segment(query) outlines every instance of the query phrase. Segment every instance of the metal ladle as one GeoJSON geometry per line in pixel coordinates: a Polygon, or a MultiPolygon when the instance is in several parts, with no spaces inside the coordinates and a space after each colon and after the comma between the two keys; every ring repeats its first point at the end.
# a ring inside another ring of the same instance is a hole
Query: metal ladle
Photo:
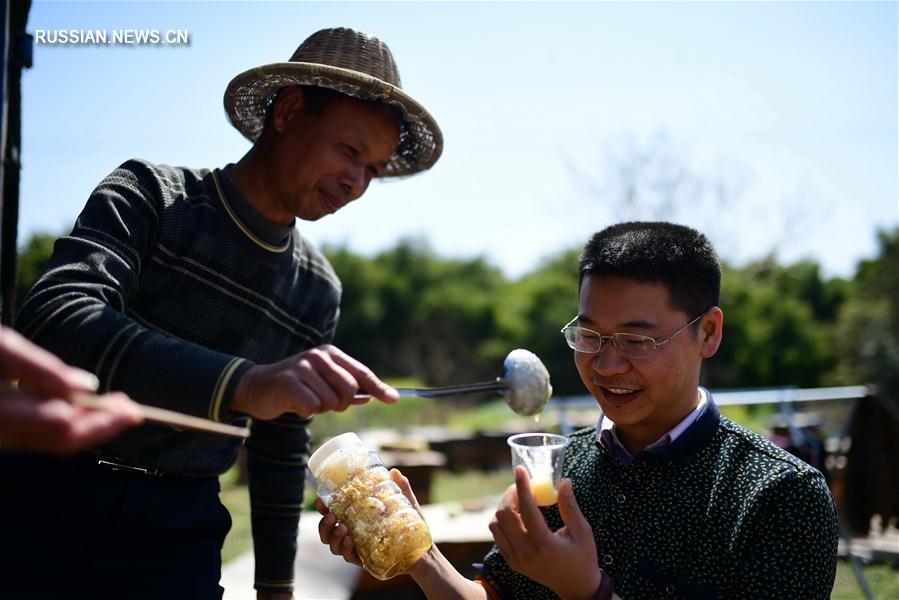
{"type": "MultiPolygon", "coordinates": [[[[552,391],[548,371],[536,355],[524,349],[516,349],[509,353],[504,361],[502,375],[495,380],[476,383],[424,388],[402,387],[396,388],[401,396],[413,396],[429,398],[458,396],[494,392],[502,393],[511,409],[519,414],[527,416],[539,413],[550,398],[552,391]]],[[[359,399],[368,398],[371,394],[361,393],[354,396],[359,399]]]]}

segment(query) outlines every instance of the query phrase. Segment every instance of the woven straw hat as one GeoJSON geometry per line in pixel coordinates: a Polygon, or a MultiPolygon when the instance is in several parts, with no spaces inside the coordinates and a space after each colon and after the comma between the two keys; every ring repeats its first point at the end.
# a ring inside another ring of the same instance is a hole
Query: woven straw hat
{"type": "Polygon", "coordinates": [[[403,120],[399,145],[380,177],[391,177],[409,175],[430,168],[440,156],[443,144],[441,132],[436,122],[424,107],[403,91],[395,62],[387,45],[376,37],[350,28],[322,29],[307,38],[288,61],[260,66],[239,74],[229,84],[224,95],[224,107],[231,123],[251,142],[256,142],[263,129],[268,104],[273,94],[284,87],[296,85],[311,85],[331,89],[359,99],[381,102],[395,108],[403,120]]]}

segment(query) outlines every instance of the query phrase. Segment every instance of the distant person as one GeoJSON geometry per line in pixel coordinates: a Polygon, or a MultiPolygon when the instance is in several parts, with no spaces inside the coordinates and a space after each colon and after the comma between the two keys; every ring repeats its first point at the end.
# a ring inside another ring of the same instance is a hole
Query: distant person
{"type": "Polygon", "coordinates": [[[0,327],[0,451],[23,450],[58,454],[73,453],[93,444],[109,440],[125,429],[140,422],[141,418],[137,407],[123,393],[111,393],[102,397],[106,407],[102,410],[80,408],[72,404],[71,399],[77,393],[93,393],[96,388],[96,377],[82,370],[68,366],[55,356],[26,340],[10,328],[0,327]]]}
{"type": "MultiPolygon", "coordinates": [[[[709,391],[698,386],[702,360],[714,356],[722,339],[723,311],[718,307],[721,271],[715,251],[703,235],[687,227],[666,223],[623,223],[598,232],[585,246],[579,262],[579,307],[576,317],[562,329],[584,384],[604,412],[597,425],[574,433],[567,449],[558,505],[539,510],[530,489],[527,471],[519,466],[490,526],[496,544],[484,560],[481,576],[473,582],[457,573],[436,547],[407,571],[429,598],[596,598],[785,598],[828,598],[835,578],[837,523],[832,498],[820,472],[721,415],[709,391]]],[[[320,538],[336,553],[353,562],[359,561],[346,528],[327,513],[319,523],[320,538]]],[[[396,471],[395,477],[411,498],[408,481],[396,471]]]]}
{"type": "MultiPolygon", "coordinates": [[[[431,115],[402,89],[393,56],[383,41],[357,30],[338,28],[319,31],[304,41],[289,61],[260,66],[234,77],[224,95],[228,119],[254,146],[236,163],[207,171],[128,160],[102,181],[91,195],[71,234],[58,240],[46,270],[22,304],[17,323],[24,335],[98,377],[101,390],[122,390],[140,402],[220,421],[244,423],[252,416],[251,435],[246,444],[258,598],[291,598],[298,527],[309,438],[307,426],[312,415],[366,402],[353,396],[360,391],[392,404],[399,394],[356,360],[331,344],[339,318],[341,285],[329,262],[295,227],[296,219],[315,222],[361,197],[373,179],[412,175],[432,167],[442,151],[442,135],[431,115]]],[[[236,461],[238,440],[147,423],[69,460],[0,458],[7,487],[0,497],[0,598],[220,598],[221,546],[232,521],[219,500],[218,477],[236,461]]]]}

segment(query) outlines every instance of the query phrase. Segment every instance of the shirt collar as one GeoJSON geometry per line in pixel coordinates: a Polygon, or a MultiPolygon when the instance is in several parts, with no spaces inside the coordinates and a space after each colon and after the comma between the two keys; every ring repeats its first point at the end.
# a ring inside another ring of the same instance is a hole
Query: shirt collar
{"type": "MultiPolygon", "coordinates": [[[[706,390],[700,387],[699,392],[700,399],[696,407],[668,432],[647,447],[644,451],[652,452],[661,450],[672,443],[691,427],[700,417],[704,413],[709,402],[708,394],[706,390]]],[[[615,456],[624,466],[628,466],[634,458],[621,442],[617,432],[617,428],[613,422],[601,415],[597,427],[596,441],[615,456]]]]}
{"type": "Polygon", "coordinates": [[[281,225],[270,221],[261,214],[240,191],[234,183],[230,175],[233,164],[229,164],[219,171],[222,190],[226,197],[225,201],[229,203],[239,219],[257,236],[268,244],[279,245],[286,244],[290,237],[295,224],[281,225]]]}

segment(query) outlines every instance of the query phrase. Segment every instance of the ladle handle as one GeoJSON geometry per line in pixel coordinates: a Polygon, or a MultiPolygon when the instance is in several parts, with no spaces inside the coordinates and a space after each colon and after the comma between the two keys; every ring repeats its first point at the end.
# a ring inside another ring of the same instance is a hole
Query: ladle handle
{"type": "MultiPolygon", "coordinates": [[[[497,379],[492,381],[468,384],[464,384],[438,387],[420,388],[397,387],[397,390],[401,396],[412,396],[429,398],[438,397],[444,397],[477,394],[491,392],[501,392],[507,388],[507,383],[501,379],[497,379]]],[[[360,399],[369,398],[371,395],[367,393],[354,394],[354,398],[360,399]]]]}

